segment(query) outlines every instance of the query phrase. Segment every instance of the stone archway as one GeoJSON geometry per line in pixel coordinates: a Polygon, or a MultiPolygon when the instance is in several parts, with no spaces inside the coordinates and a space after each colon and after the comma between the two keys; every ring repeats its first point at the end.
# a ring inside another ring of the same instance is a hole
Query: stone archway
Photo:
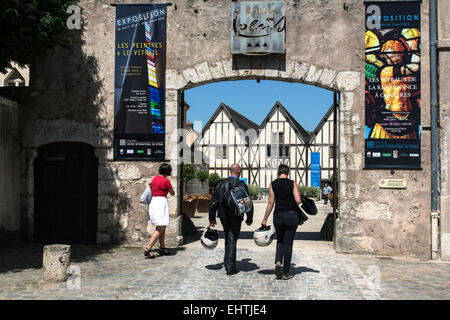
{"type": "MultiPolygon", "coordinates": [[[[355,195],[345,191],[355,189],[346,185],[346,172],[354,170],[362,170],[363,160],[361,155],[353,153],[351,139],[361,133],[361,120],[358,112],[353,112],[355,91],[361,83],[361,73],[353,71],[340,71],[325,67],[310,64],[296,60],[287,60],[284,68],[271,66],[267,69],[251,69],[249,59],[244,57],[233,65],[232,59],[210,63],[203,62],[193,67],[183,70],[167,70],[166,81],[166,121],[169,132],[177,132],[175,125],[180,124],[180,91],[209,83],[223,81],[257,79],[286,81],[314,85],[331,91],[340,92],[341,96],[340,107],[338,114],[339,123],[338,144],[339,189],[345,206],[345,197],[358,197],[355,195]]],[[[175,143],[177,139],[168,135],[166,139],[167,150],[172,150],[170,158],[173,168],[179,164],[175,143]]],[[[173,201],[171,205],[171,212],[177,212],[177,202],[173,201]]],[[[177,186],[181,185],[181,176],[177,175],[177,186]]]]}

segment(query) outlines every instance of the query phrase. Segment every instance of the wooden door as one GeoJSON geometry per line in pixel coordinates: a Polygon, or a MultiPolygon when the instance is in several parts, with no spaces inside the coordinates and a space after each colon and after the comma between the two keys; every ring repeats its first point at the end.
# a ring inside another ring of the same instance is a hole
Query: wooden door
{"type": "Polygon", "coordinates": [[[96,244],[97,220],[97,195],[98,173],[98,160],[95,155],[93,147],[82,143],[65,142],[51,144],[41,147],[39,151],[39,156],[35,161],[35,221],[34,226],[35,242],[44,243],[91,244],[96,244]]]}

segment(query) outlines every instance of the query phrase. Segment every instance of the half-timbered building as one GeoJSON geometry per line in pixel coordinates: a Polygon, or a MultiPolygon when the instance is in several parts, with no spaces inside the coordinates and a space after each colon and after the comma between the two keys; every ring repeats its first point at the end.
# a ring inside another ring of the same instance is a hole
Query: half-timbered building
{"type": "Polygon", "coordinates": [[[263,191],[267,191],[270,184],[277,176],[277,169],[280,164],[287,164],[291,171],[291,178],[301,185],[311,185],[310,168],[311,164],[310,152],[320,152],[321,179],[328,181],[332,175],[333,123],[333,106],[328,110],[313,132],[309,134],[278,100],[259,126],[241,114],[223,103],[221,103],[205,126],[196,144],[204,155],[209,168],[210,174],[214,172],[225,178],[229,175],[228,168],[233,163],[238,163],[242,169],[242,176],[250,184],[259,186],[263,191]]]}
{"type": "Polygon", "coordinates": [[[249,147],[257,137],[259,126],[236,111],[223,103],[221,103],[210,119],[206,124],[199,139],[195,144],[203,153],[209,167],[210,174],[214,172],[225,179],[229,174],[228,169],[231,164],[238,163],[242,169],[242,177],[249,179],[252,168],[249,164],[249,147]]]}

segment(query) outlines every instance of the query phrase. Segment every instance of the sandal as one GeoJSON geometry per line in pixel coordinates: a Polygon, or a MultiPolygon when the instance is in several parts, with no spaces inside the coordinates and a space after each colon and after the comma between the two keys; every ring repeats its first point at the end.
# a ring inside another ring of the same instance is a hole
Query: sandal
{"type": "Polygon", "coordinates": [[[151,248],[150,250],[147,246],[144,251],[144,256],[147,257],[149,256],[150,252],[151,248]]]}
{"type": "Polygon", "coordinates": [[[170,255],[171,253],[165,248],[159,248],[158,251],[159,255],[163,256],[164,255],[170,255]]]}

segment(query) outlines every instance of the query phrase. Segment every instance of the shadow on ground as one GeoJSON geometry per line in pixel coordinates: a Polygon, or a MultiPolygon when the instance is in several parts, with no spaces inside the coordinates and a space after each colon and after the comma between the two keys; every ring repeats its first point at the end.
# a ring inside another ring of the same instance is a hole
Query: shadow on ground
{"type": "MultiPolygon", "coordinates": [[[[4,245],[0,246],[0,273],[13,272],[19,272],[28,269],[42,269],[43,250],[44,244],[12,244],[10,245],[4,245]]],[[[95,260],[96,256],[108,253],[112,253],[117,246],[99,246],[77,245],[71,245],[71,261],[75,263],[80,263],[95,260]]]]}
{"type": "MultiPolygon", "coordinates": [[[[304,273],[309,273],[307,272],[316,273],[321,273],[319,272],[321,271],[302,266],[297,267],[295,263],[293,263],[290,270],[293,275],[304,273]]],[[[267,270],[262,270],[258,271],[258,273],[268,275],[274,275],[274,269],[269,269],[267,270]]]]}
{"type": "MultiPolygon", "coordinates": [[[[236,261],[236,268],[237,268],[239,272],[249,272],[257,270],[260,268],[257,264],[250,262],[252,260],[248,258],[238,261],[236,261]]],[[[206,265],[205,268],[211,270],[220,270],[225,267],[224,266],[223,262],[220,263],[212,265],[206,265]]]]}

